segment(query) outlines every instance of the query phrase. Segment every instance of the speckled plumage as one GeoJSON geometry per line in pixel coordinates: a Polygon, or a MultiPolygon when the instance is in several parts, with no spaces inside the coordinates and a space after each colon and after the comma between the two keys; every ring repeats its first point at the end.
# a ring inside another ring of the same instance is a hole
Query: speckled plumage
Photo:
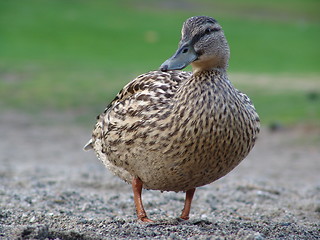
{"type": "Polygon", "coordinates": [[[234,88],[228,80],[224,78],[225,73],[213,70],[208,72],[200,73],[193,76],[189,73],[174,71],[166,72],[154,71],[141,75],[131,82],[118,94],[116,98],[99,118],[93,133],[93,145],[99,157],[108,168],[121,178],[130,183],[133,176],[139,177],[148,189],[175,191],[183,191],[210,183],[226,174],[236,166],[249,152],[253,146],[258,132],[257,115],[248,97],[234,88]]]}
{"type": "Polygon", "coordinates": [[[139,76],[126,85],[98,118],[90,141],[86,148],[92,147],[100,160],[115,174],[130,184],[133,178],[141,179],[144,188],[165,191],[186,191],[212,182],[228,173],[244,159],[253,147],[259,131],[259,118],[249,98],[233,87],[226,74],[226,68],[229,51],[222,30],[216,21],[205,17],[197,17],[188,19],[184,25],[183,36],[179,46],[182,49],[187,47],[189,51],[177,51],[176,55],[164,63],[162,69],[166,71],[152,71],[139,76]],[[197,55],[197,59],[192,61],[194,69],[193,73],[180,71],[170,71],[170,65],[176,65],[171,61],[178,55],[192,50],[197,55]],[[207,38],[204,32],[208,24],[214,26],[215,35],[210,37],[223,37],[219,46],[218,54],[214,53],[212,58],[205,56],[206,48],[201,49],[201,41],[205,42],[207,38]],[[225,54],[220,56],[221,49],[225,47],[225,54]],[[187,45],[184,39],[192,39],[187,45]],[[193,48],[189,47],[193,40],[193,48]]]}

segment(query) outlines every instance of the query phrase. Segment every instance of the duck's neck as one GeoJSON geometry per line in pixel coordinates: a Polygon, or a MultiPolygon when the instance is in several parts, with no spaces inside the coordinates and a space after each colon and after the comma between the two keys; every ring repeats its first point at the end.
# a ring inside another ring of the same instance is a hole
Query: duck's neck
{"type": "Polygon", "coordinates": [[[198,72],[201,72],[214,70],[218,70],[221,72],[226,72],[228,65],[228,59],[220,58],[211,58],[207,60],[196,61],[191,64],[193,71],[194,74],[198,72]]]}
{"type": "Polygon", "coordinates": [[[217,67],[217,68],[206,69],[202,69],[198,68],[199,69],[193,69],[192,74],[195,77],[203,75],[220,75],[222,74],[226,75],[226,73],[227,75],[226,68],[221,68],[217,67]]]}

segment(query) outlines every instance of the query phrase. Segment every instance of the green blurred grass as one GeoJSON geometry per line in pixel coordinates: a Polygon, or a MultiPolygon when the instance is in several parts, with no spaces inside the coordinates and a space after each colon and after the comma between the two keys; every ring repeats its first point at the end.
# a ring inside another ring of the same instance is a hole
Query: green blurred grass
{"type": "MultiPolygon", "coordinates": [[[[31,0],[27,2],[13,0],[0,2],[0,108],[12,108],[34,113],[40,113],[44,111],[72,111],[82,121],[94,121],[93,116],[101,111],[124,84],[139,74],[158,68],[160,64],[174,52],[179,39],[181,24],[188,17],[195,15],[209,15],[215,17],[223,26],[231,47],[230,72],[252,74],[256,75],[268,73],[274,79],[280,74],[299,75],[302,81],[308,81],[308,76],[320,76],[319,60],[320,54],[320,17],[318,13],[320,2],[315,0],[283,0],[259,1],[247,0],[239,2],[235,0],[223,1],[157,1],[153,0],[129,1],[111,1],[93,0],[89,1],[63,0],[31,0]]],[[[261,116],[263,123],[269,124],[275,121],[291,124],[302,122],[317,122],[320,118],[320,101],[317,97],[311,101],[308,97],[311,90],[315,91],[315,95],[320,94],[318,89],[293,91],[262,92],[254,81],[248,85],[242,85],[235,79],[231,79],[238,87],[252,98],[261,116]]]]}

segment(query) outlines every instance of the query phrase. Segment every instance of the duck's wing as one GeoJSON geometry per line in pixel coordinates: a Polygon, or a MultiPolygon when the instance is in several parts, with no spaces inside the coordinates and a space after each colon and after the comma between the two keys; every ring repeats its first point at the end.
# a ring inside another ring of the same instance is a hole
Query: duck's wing
{"type": "Polygon", "coordinates": [[[179,87],[181,83],[187,79],[191,76],[191,72],[175,71],[164,72],[160,71],[151,71],[141,75],[134,79],[130,82],[117,94],[115,98],[108,106],[105,110],[104,113],[108,111],[109,108],[113,106],[119,102],[124,101],[134,95],[140,92],[149,92],[150,95],[164,94],[169,93],[169,94],[175,92],[175,89],[179,87]]]}
{"type": "Polygon", "coordinates": [[[116,115],[118,119],[124,119],[133,115],[133,113],[139,106],[150,104],[153,102],[167,101],[171,99],[181,84],[191,76],[191,72],[175,71],[170,71],[166,72],[158,71],[152,71],[141,75],[131,81],[119,92],[111,103],[107,107],[102,114],[97,117],[98,121],[93,132],[92,138],[84,147],[85,151],[93,148],[93,141],[103,132],[108,131],[104,128],[109,124],[111,118],[116,115]]]}

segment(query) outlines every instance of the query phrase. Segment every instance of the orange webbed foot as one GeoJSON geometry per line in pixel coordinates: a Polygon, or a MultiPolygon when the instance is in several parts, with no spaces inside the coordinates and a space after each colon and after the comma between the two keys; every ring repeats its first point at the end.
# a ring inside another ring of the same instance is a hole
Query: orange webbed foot
{"type": "Polygon", "coordinates": [[[143,218],[138,218],[139,221],[146,223],[152,223],[156,222],[152,220],[147,217],[141,217],[143,218]]]}

